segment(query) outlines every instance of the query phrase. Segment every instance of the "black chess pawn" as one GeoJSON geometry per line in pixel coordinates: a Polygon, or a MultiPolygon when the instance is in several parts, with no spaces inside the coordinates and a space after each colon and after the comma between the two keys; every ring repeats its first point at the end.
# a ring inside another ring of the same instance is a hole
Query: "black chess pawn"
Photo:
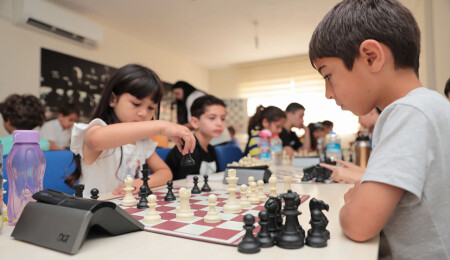
{"type": "MultiPolygon", "coordinates": [[[[304,238],[305,236],[305,231],[302,227],[299,222],[298,217],[296,218],[296,222],[295,224],[297,228],[297,230],[299,230],[302,234],[304,238]]],[[[298,209],[298,208],[301,203],[300,197],[296,192],[295,195],[296,193],[295,204],[296,208],[298,209]]],[[[299,217],[302,214],[299,210],[299,217]]]]}
{"type": "Polygon", "coordinates": [[[196,176],[193,177],[194,185],[191,191],[192,194],[201,194],[201,191],[198,186],[198,177],[196,176]]]}
{"type": "Polygon", "coordinates": [[[202,177],[204,177],[204,184],[201,189],[201,191],[208,192],[212,191],[211,190],[210,186],[208,184],[208,175],[206,174],[202,177]]]}
{"type": "Polygon", "coordinates": [[[181,162],[181,166],[183,167],[187,167],[194,166],[195,164],[195,162],[190,153],[189,153],[185,155],[184,155],[181,162]]]}
{"type": "Polygon", "coordinates": [[[285,215],[286,219],[284,225],[281,229],[276,238],[277,246],[282,247],[280,248],[295,249],[300,248],[304,246],[304,240],[305,238],[301,231],[297,228],[296,224],[298,221],[298,217],[299,213],[296,204],[295,199],[298,195],[294,193],[290,190],[286,193],[282,194],[282,197],[285,203],[282,213],[285,215]]]}
{"type": "Polygon", "coordinates": [[[73,185],[73,189],[76,197],[84,198],[83,197],[83,193],[85,186],[84,188],[84,184],[80,184],[76,185],[73,185]]]}
{"type": "Polygon", "coordinates": [[[145,186],[146,189],[144,190],[146,191],[145,198],[153,193],[148,185],[149,175],[150,170],[147,164],[145,164],[147,163],[143,164],[142,171],[141,169],[142,177],[143,185],[141,186],[145,186]]]}
{"type": "Polygon", "coordinates": [[[254,237],[253,232],[255,219],[253,215],[249,214],[246,214],[243,219],[244,223],[243,227],[246,231],[245,235],[239,243],[238,246],[238,250],[239,252],[248,254],[257,253],[260,251],[260,245],[257,239],[254,237]]]}
{"type": "Polygon", "coordinates": [[[279,207],[281,207],[276,197],[270,196],[268,200],[266,202],[264,206],[268,214],[268,220],[267,229],[272,238],[275,239],[277,235],[281,228],[282,227],[278,225],[277,218],[279,207]]]}
{"type": "Polygon", "coordinates": [[[148,203],[147,197],[146,194],[146,188],[143,184],[140,188],[139,194],[140,198],[139,202],[137,203],[137,207],[138,209],[149,208],[148,203]]]}
{"type": "Polygon", "coordinates": [[[167,183],[167,187],[168,191],[165,197],[164,196],[164,201],[175,201],[176,199],[176,198],[172,190],[173,188],[173,183],[172,181],[168,181],[167,183]]]}
{"type": "Polygon", "coordinates": [[[308,235],[306,238],[306,245],[312,247],[319,248],[327,246],[327,239],[324,235],[321,229],[321,225],[322,220],[321,215],[321,211],[318,209],[313,209],[311,212],[311,219],[309,223],[311,224],[311,229],[308,230],[308,235]]]}
{"type": "Polygon", "coordinates": [[[97,188],[93,188],[92,190],[91,188],[90,194],[91,194],[90,198],[96,200],[99,198],[98,193],[99,195],[99,190],[97,188]]]}
{"type": "Polygon", "coordinates": [[[268,231],[267,226],[268,228],[268,214],[266,210],[263,210],[259,212],[258,217],[260,221],[258,222],[261,228],[257,236],[258,241],[259,241],[262,248],[266,248],[274,246],[275,241],[268,231]]]}

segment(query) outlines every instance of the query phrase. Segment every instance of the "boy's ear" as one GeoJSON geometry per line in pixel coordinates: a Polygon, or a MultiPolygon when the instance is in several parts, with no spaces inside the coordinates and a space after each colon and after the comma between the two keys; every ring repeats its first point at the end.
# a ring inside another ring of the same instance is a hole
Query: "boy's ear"
{"type": "Polygon", "coordinates": [[[198,129],[199,121],[200,120],[196,117],[194,117],[192,116],[190,120],[191,126],[196,130],[198,129]]]}
{"type": "Polygon", "coordinates": [[[361,43],[359,50],[360,57],[361,57],[365,64],[369,67],[370,71],[375,72],[379,72],[382,68],[385,63],[385,54],[383,49],[381,45],[378,41],[374,40],[366,40],[361,43]]]}

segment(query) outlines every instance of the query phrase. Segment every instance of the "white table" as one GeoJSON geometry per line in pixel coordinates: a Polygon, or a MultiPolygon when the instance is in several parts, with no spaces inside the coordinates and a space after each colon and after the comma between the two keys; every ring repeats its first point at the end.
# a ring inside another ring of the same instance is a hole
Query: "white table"
{"type": "MultiPolygon", "coordinates": [[[[201,259],[205,258],[222,259],[325,259],[377,259],[379,238],[377,237],[365,243],[354,242],[345,237],[339,225],[339,211],[344,202],[343,195],[352,185],[344,184],[292,184],[292,189],[301,194],[307,194],[329,204],[330,208],[329,212],[323,211],[330,221],[327,227],[332,237],[328,242],[328,246],[324,248],[313,248],[306,246],[300,249],[289,250],[276,247],[268,248],[262,248],[260,253],[249,255],[239,253],[236,247],[227,246],[158,234],[144,231],[131,233],[113,237],[109,236],[98,238],[88,238],[77,254],[72,256],[24,242],[16,240],[10,236],[14,228],[5,223],[0,238],[0,259],[97,259],[131,259],[201,259]]],[[[299,217],[301,226],[307,231],[310,227],[309,223],[310,217],[308,201],[298,208],[303,214],[299,217]]],[[[211,188],[216,189],[226,189],[222,181],[209,181],[211,188]]],[[[192,187],[191,183],[184,180],[174,182],[176,186],[192,187]]],[[[277,187],[278,194],[282,192],[284,184],[280,182],[277,187]]],[[[268,193],[269,187],[266,183],[263,189],[268,193]]],[[[111,194],[104,194],[100,197],[106,199],[111,194]]]]}

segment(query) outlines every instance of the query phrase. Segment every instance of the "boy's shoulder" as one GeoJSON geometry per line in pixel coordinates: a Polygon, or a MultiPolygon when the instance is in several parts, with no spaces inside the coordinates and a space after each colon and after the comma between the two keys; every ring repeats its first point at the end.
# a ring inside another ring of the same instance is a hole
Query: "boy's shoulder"
{"type": "Polygon", "coordinates": [[[404,105],[412,107],[422,112],[426,116],[434,115],[440,117],[445,117],[450,118],[450,102],[437,92],[433,90],[428,89],[424,87],[420,87],[409,92],[406,96],[395,101],[384,110],[392,109],[400,105],[404,105]]]}

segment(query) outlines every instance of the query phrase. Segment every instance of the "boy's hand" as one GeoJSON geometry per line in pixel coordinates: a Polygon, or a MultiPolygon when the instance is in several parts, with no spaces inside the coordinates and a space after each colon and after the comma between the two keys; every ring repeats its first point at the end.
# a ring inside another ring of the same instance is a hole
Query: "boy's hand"
{"type": "Polygon", "coordinates": [[[331,177],[334,181],[339,182],[343,181],[347,183],[356,183],[360,182],[365,170],[365,168],[355,165],[355,164],[336,159],[335,161],[340,164],[344,166],[343,167],[339,166],[337,166],[321,163],[320,166],[329,169],[333,171],[330,177],[330,179],[331,177]]]}
{"type": "Polygon", "coordinates": [[[161,131],[161,135],[167,136],[169,138],[175,143],[179,151],[184,155],[188,153],[192,153],[194,150],[196,142],[196,140],[194,136],[187,127],[180,125],[168,122],[167,121],[168,125],[161,131]],[[182,140],[184,140],[184,146],[183,148],[183,144],[182,140]]]}
{"type": "Polygon", "coordinates": [[[344,195],[344,200],[346,205],[349,201],[350,201],[353,196],[355,192],[359,186],[360,185],[359,182],[357,183],[355,183],[354,187],[349,189],[344,195]]]}

